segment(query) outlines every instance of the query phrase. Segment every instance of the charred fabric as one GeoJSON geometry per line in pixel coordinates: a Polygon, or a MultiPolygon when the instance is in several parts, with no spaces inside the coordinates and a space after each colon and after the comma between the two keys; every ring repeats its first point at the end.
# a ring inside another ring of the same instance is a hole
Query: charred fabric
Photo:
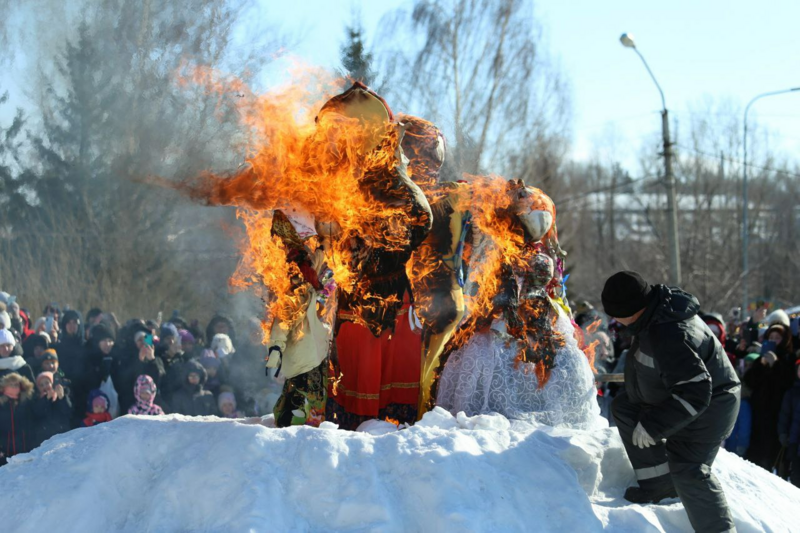
{"type": "MultiPolygon", "coordinates": [[[[440,182],[439,173],[447,153],[446,139],[435,125],[419,117],[393,113],[386,101],[365,85],[359,83],[319,105],[315,117],[304,117],[289,90],[260,99],[255,126],[261,139],[243,170],[231,176],[205,176],[192,192],[212,205],[236,205],[247,230],[248,243],[231,284],[260,292],[266,306],[263,322],[267,374],[284,378],[283,393],[274,410],[278,427],[334,421],[343,428],[354,429],[363,421],[376,418],[409,425],[436,405],[437,383],[450,355],[500,319],[518,347],[517,359],[533,369],[539,387],[545,387],[565,335],[554,327],[559,316],[572,316],[564,291],[564,253],[559,246],[554,202],[541,190],[497,176],[464,176],[460,182],[440,182]]],[[[591,366],[591,350],[585,350],[591,366]]]]}

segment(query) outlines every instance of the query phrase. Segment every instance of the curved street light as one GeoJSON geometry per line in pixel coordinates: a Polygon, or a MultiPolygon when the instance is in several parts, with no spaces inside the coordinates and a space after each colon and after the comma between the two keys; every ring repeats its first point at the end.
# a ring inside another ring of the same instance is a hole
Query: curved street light
{"type": "Polygon", "coordinates": [[[637,48],[632,34],[624,33],[620,36],[620,42],[627,48],[632,48],[639,56],[660,93],[662,104],[662,129],[665,172],[665,182],[667,190],[668,214],[668,233],[670,253],[670,284],[674,286],[681,286],[681,273],[680,254],[678,234],[678,224],[675,181],[672,171],[672,154],[669,127],[668,113],[663,92],[648,64],[637,48]]]}
{"type": "Polygon", "coordinates": [[[743,292],[743,302],[741,316],[743,320],[746,315],[749,303],[748,286],[749,265],[748,256],[749,239],[748,216],[749,201],[748,196],[748,171],[747,162],[748,116],[749,111],[752,105],[758,100],[765,97],[800,91],[800,87],[762,93],[752,98],[745,108],[743,123],[743,173],[742,196],[742,260],[743,272],[742,276],[743,292]]]}

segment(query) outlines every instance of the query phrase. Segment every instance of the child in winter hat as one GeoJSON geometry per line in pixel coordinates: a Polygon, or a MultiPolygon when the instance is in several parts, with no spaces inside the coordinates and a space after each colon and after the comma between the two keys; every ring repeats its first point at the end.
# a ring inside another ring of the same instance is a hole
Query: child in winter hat
{"type": "Polygon", "coordinates": [[[89,393],[86,416],[81,423],[85,427],[92,427],[98,424],[108,422],[112,420],[112,416],[108,411],[110,404],[109,398],[105,393],[98,389],[94,389],[89,393]]]}
{"type": "Polygon", "coordinates": [[[227,334],[219,333],[213,336],[210,348],[216,357],[220,359],[224,359],[231,354],[235,352],[231,339],[227,334]]]}
{"type": "Polygon", "coordinates": [[[237,405],[235,395],[229,391],[221,392],[218,399],[218,406],[222,417],[234,419],[243,417],[242,413],[236,409],[237,405]]]}
{"type": "Polygon", "coordinates": [[[219,372],[220,372],[221,360],[210,355],[209,352],[199,359],[200,364],[205,368],[208,377],[205,385],[205,389],[211,391],[215,396],[219,394],[222,383],[219,372]]]}
{"type": "Polygon", "coordinates": [[[160,406],[156,405],[154,402],[157,390],[156,384],[150,376],[145,374],[138,377],[134,388],[134,395],[136,399],[136,403],[129,409],[128,414],[143,415],[162,415],[164,413],[160,406]]]}
{"type": "Polygon", "coordinates": [[[194,351],[196,340],[192,333],[185,329],[179,329],[178,332],[180,338],[181,348],[184,352],[191,355],[194,351]]]}

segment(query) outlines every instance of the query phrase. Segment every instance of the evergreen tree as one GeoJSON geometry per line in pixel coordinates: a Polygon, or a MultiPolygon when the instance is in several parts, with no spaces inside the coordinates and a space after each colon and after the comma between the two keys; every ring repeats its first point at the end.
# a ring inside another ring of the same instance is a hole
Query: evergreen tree
{"type": "Polygon", "coordinates": [[[362,29],[360,22],[354,22],[346,28],[346,42],[341,49],[342,75],[350,77],[355,81],[360,81],[368,86],[372,83],[374,76],[371,66],[373,57],[371,53],[367,52],[364,45],[363,27],[362,29]]]}

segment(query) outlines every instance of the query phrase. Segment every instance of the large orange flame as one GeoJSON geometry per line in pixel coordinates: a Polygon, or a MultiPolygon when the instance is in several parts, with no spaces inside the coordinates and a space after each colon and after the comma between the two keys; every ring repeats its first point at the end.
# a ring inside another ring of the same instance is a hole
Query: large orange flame
{"type": "MultiPolygon", "coordinates": [[[[318,71],[304,69],[294,73],[293,83],[261,95],[252,94],[239,80],[225,80],[213,71],[198,69],[190,78],[216,91],[241,93],[250,97],[240,105],[242,120],[250,133],[245,166],[232,176],[205,175],[185,186],[193,196],[213,205],[236,205],[247,230],[248,243],[244,250],[243,259],[231,281],[233,287],[265,286],[271,296],[267,315],[282,321],[291,320],[300,309],[290,280],[298,274],[296,266],[287,261],[287,252],[281,239],[271,233],[271,214],[275,209],[300,208],[314,217],[321,238],[307,244],[310,252],[321,245],[338,286],[347,292],[355,290],[363,264],[371,250],[399,251],[409,246],[410,229],[427,221],[412,219],[392,188],[381,176],[395,172],[401,159],[398,152],[402,129],[392,121],[370,121],[341,114],[330,103],[331,94],[322,89],[338,91],[345,82],[318,71]]],[[[263,328],[268,331],[270,326],[266,321],[263,328]]]]}

